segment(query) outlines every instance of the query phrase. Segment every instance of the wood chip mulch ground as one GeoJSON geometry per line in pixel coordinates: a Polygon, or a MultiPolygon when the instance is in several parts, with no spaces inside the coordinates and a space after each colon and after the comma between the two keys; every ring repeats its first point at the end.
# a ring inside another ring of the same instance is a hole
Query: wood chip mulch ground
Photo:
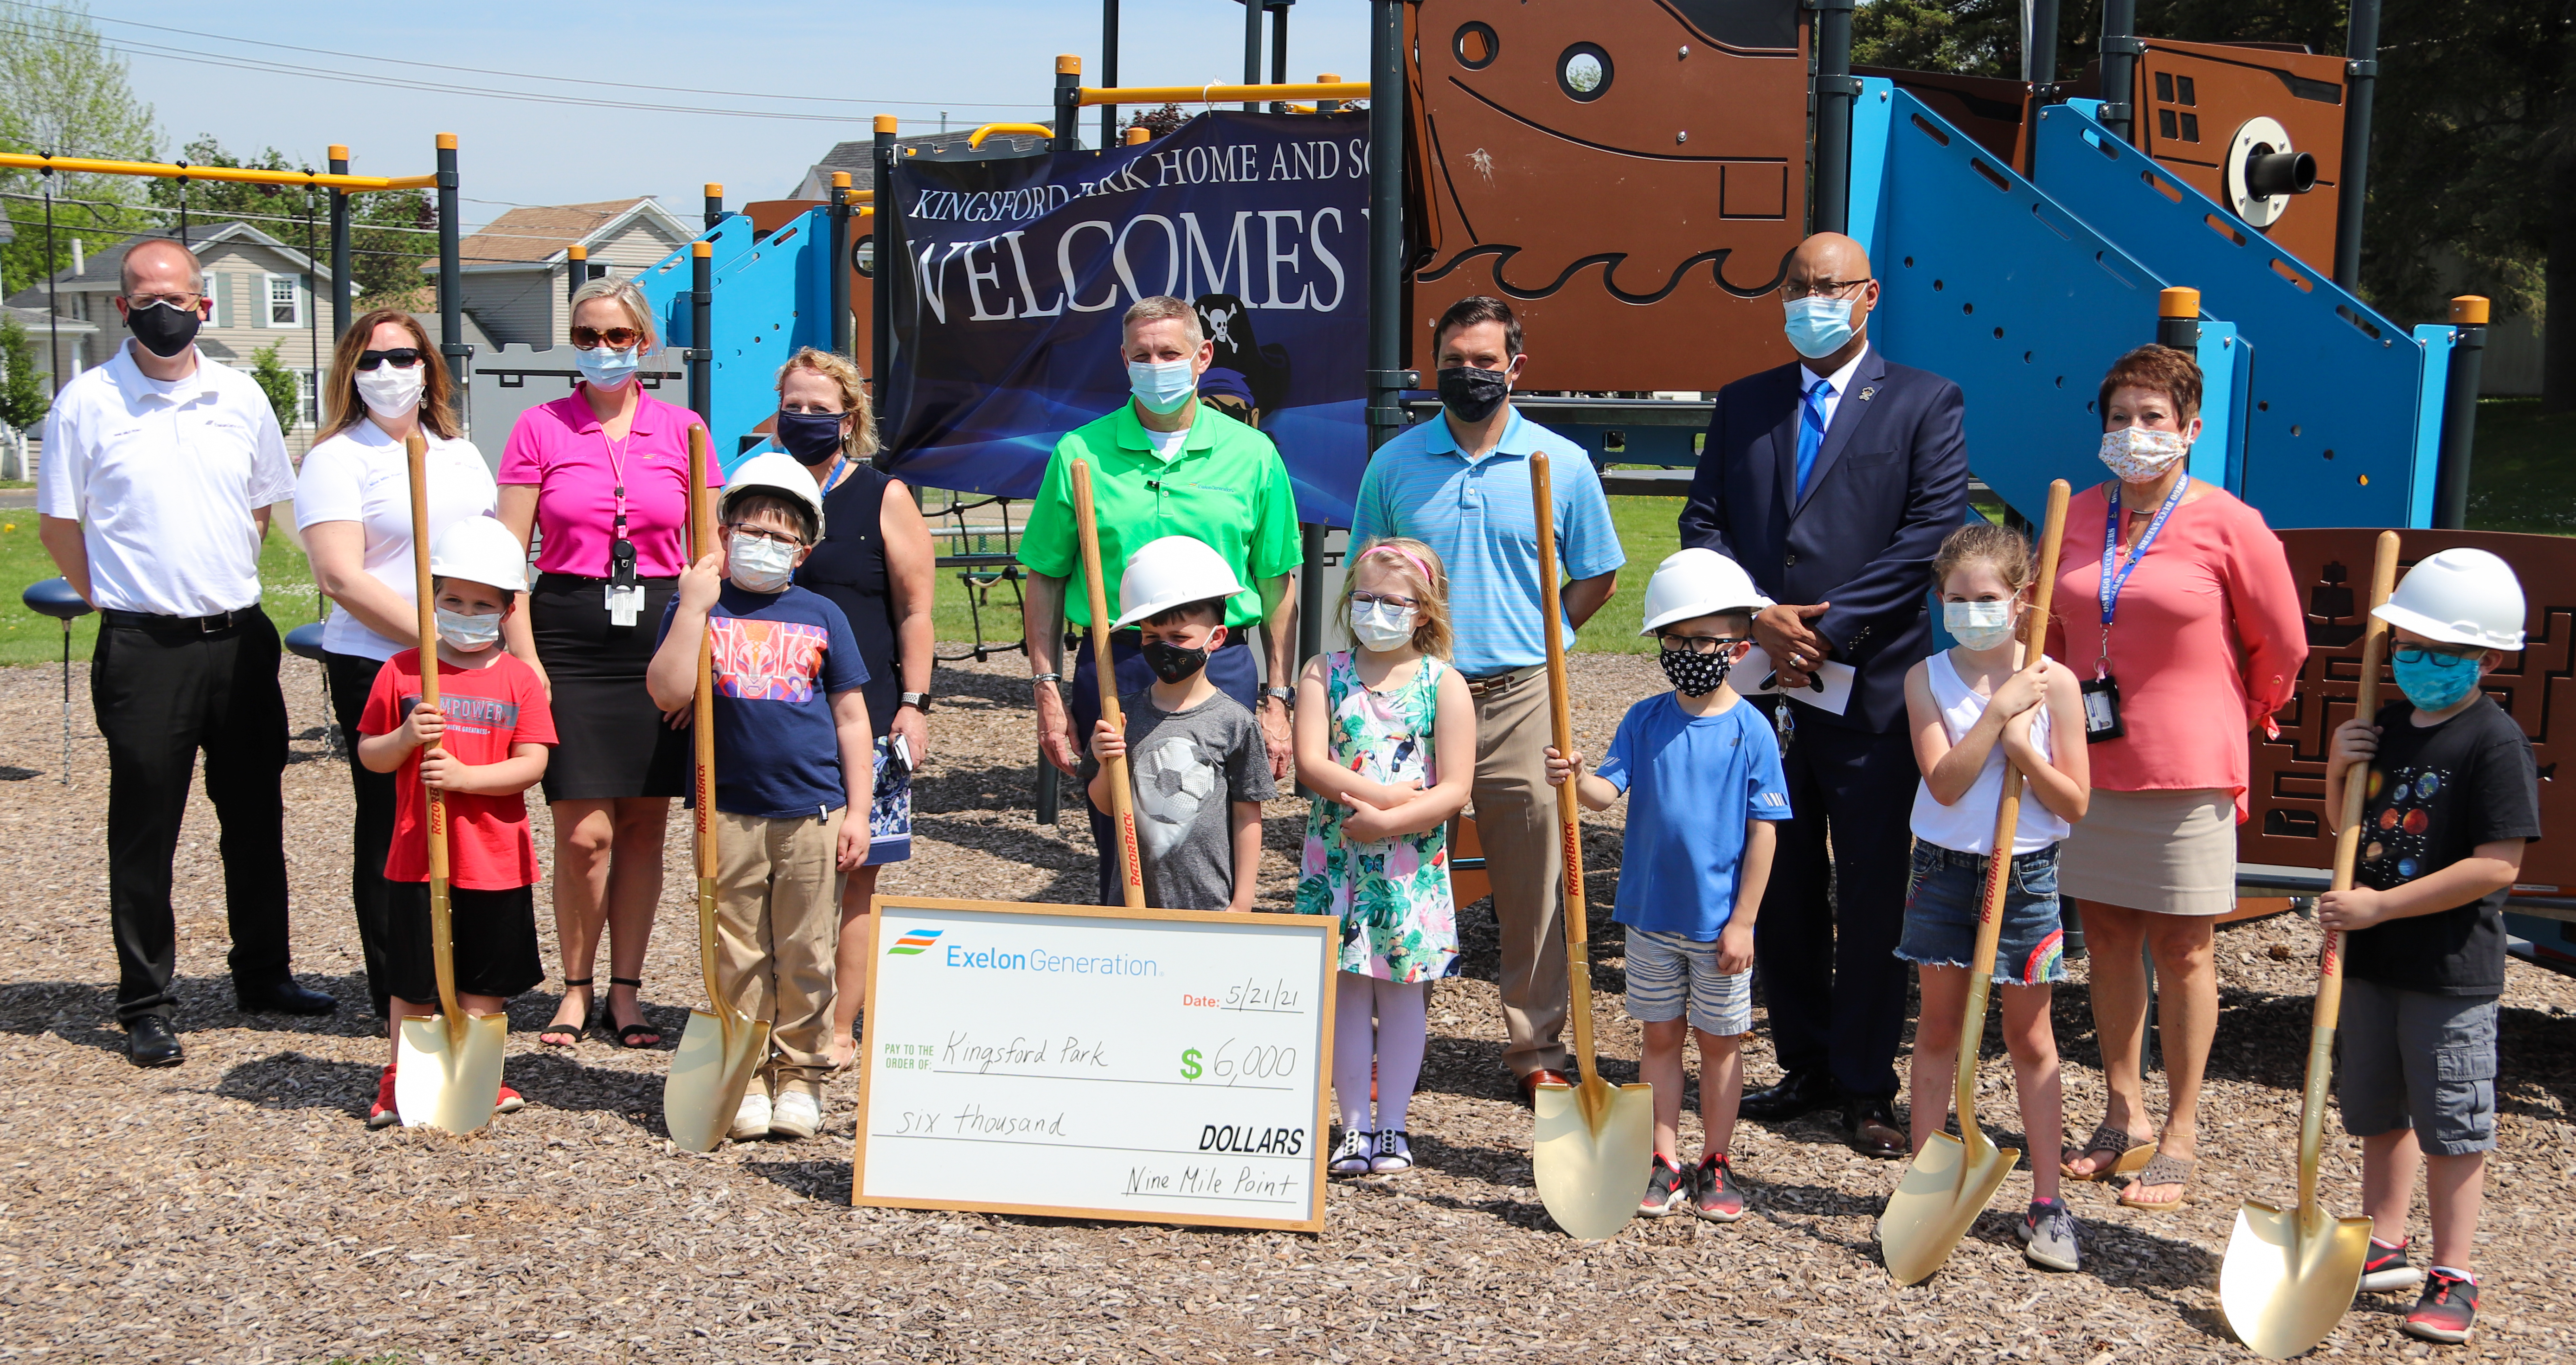
{"type": "MultiPolygon", "coordinates": [[[[212,811],[196,796],[177,860],[184,1067],[138,1072],[122,1058],[104,892],[105,763],[74,667],[72,784],[60,785],[58,677],[53,669],[0,669],[0,1359],[56,1362],[1127,1361],[1617,1360],[2142,1362],[2248,1360],[2216,1310],[2217,1262],[2243,1197],[2289,1201],[2315,927],[2294,914],[2225,928],[2217,938],[2224,1007],[2204,1105],[2198,1197],[2178,1215],[2121,1211],[2101,1186],[2069,1186],[2085,1235],[2085,1270],[2057,1275],[2026,1266],[2005,1224],[2029,1196],[2026,1164],[1933,1281],[1897,1290],[1874,1257],[1874,1219],[1900,1168],[1853,1155],[1825,1119],[1742,1127],[1736,1153],[1753,1211],[1732,1227],[1665,1219],[1588,1246],[1557,1233],[1530,1188],[1529,1123],[1502,1071],[1490,909],[1467,909],[1467,974],[1436,988],[1430,1063],[1411,1123],[1420,1168],[1405,1177],[1336,1184],[1326,1232],[1311,1236],[848,1207],[854,1080],[838,1080],[826,1131],[811,1140],[675,1154],[661,1130],[659,1086],[698,986],[684,819],[675,819],[646,995],[666,1045],[632,1053],[595,1034],[572,1056],[535,1045],[551,989],[517,1003],[507,1077],[531,1102],[474,1138],[362,1127],[386,1045],[370,1023],[346,896],[348,780],[321,729],[328,714],[315,665],[289,658],[284,669],[296,740],[286,779],[297,969],[349,1006],[321,1023],[235,1013],[221,960],[226,941],[212,811]]],[[[2545,1361],[2576,1358],[2568,1227],[2576,1165],[2576,982],[2516,963],[2502,1013],[2501,1148],[2489,1167],[2479,1333],[2468,1348],[2431,1348],[2395,1331],[2409,1298],[2365,1296],[2320,1355],[2545,1361]]],[[[941,670],[914,860],[887,873],[886,890],[1079,902],[1093,874],[1078,810],[1052,828],[1034,824],[1025,666],[1006,660],[941,670]]],[[[1588,826],[1605,1072],[1633,1079],[1638,1035],[1617,1009],[1623,966],[1609,912],[1618,842],[1615,810],[1588,826]]],[[[1579,656],[1576,723],[1596,754],[1627,702],[1662,685],[1644,658],[1579,656]]],[[[2104,1102],[2087,998],[2079,983],[2056,996],[2069,1130],[2087,1131],[2104,1102]]],[[[1270,808],[1264,907],[1283,909],[1305,808],[1287,799],[1270,808]]],[[[1996,1139],[2019,1147],[2008,1062],[1989,1027],[1981,1109],[1996,1139]]],[[[2353,1211],[2358,1148],[2329,1123],[2328,1191],[2353,1211]]],[[[1759,1032],[1746,1048],[1754,1084],[1777,1075],[1759,1032]]]]}

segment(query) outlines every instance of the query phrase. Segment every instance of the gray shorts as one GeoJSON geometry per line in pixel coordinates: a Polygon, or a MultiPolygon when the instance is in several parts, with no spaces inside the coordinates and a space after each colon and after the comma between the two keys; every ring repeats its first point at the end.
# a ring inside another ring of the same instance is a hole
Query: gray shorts
{"type": "Polygon", "coordinates": [[[2439,1155],[2461,1155],[2495,1148],[2495,1078],[2497,1074],[2498,996],[2447,996],[2389,987],[2348,977],[2345,981],[2338,1027],[2338,1097],[2347,1133],[2365,1138],[2412,1127],[2424,1152],[2439,1155]]]}
{"type": "Polygon", "coordinates": [[[1641,1023],[1668,1022],[1687,1017],[1692,1027],[1713,1036],[1728,1037],[1749,1033],[1752,1021],[1751,970],[1727,975],[1719,970],[1719,943],[1632,928],[1626,930],[1627,1013],[1641,1023]]]}

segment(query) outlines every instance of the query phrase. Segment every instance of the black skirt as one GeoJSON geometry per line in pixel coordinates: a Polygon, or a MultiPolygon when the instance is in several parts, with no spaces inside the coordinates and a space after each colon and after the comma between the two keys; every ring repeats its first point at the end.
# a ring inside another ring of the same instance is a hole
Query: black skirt
{"type": "MultiPolygon", "coordinates": [[[[458,993],[509,999],[545,981],[534,920],[532,887],[503,890],[450,889],[452,954],[458,993]]],[[[430,922],[430,894],[427,882],[389,882],[389,931],[387,947],[389,994],[414,1004],[438,1003],[430,922]]]]}
{"type": "Polygon", "coordinates": [[[612,626],[605,602],[605,580],[544,572],[529,596],[530,625],[536,650],[551,685],[551,709],[559,737],[542,784],[548,802],[682,796],[687,792],[690,760],[689,733],[669,727],[649,696],[645,680],[662,619],[676,588],[676,578],[642,578],[645,600],[634,627],[612,626]]]}

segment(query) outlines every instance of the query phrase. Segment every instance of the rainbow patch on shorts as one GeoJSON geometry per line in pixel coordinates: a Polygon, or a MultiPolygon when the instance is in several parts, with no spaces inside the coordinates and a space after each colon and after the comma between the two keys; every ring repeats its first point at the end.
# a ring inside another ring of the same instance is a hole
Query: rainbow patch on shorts
{"type": "Polygon", "coordinates": [[[931,947],[943,931],[914,929],[903,934],[889,950],[888,955],[916,955],[931,947]]]}
{"type": "Polygon", "coordinates": [[[2047,982],[2057,973],[2063,960],[2064,934],[2062,930],[2053,931],[2040,942],[2028,956],[2021,977],[2022,984],[2039,984],[2047,982]]]}

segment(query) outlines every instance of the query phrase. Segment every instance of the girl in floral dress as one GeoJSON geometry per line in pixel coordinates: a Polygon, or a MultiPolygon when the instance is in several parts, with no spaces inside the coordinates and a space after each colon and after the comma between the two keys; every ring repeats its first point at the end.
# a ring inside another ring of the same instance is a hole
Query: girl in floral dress
{"type": "Polygon", "coordinates": [[[1337,982],[1333,1079],[1344,1130],[1329,1163],[1335,1174],[1395,1173],[1412,1167],[1405,1114],[1424,1059],[1429,983],[1455,970],[1457,941],[1447,848],[1447,824],[1468,802],[1476,751],[1472,701],[1462,678],[1444,662],[1449,644],[1445,575],[1433,550],[1415,539],[1390,538],[1371,542],[1351,564],[1345,621],[1357,647],[1310,660],[1300,680],[1295,732],[1298,774],[1315,795],[1307,829],[1296,908],[1299,913],[1339,915],[1343,925],[1337,982]]]}

